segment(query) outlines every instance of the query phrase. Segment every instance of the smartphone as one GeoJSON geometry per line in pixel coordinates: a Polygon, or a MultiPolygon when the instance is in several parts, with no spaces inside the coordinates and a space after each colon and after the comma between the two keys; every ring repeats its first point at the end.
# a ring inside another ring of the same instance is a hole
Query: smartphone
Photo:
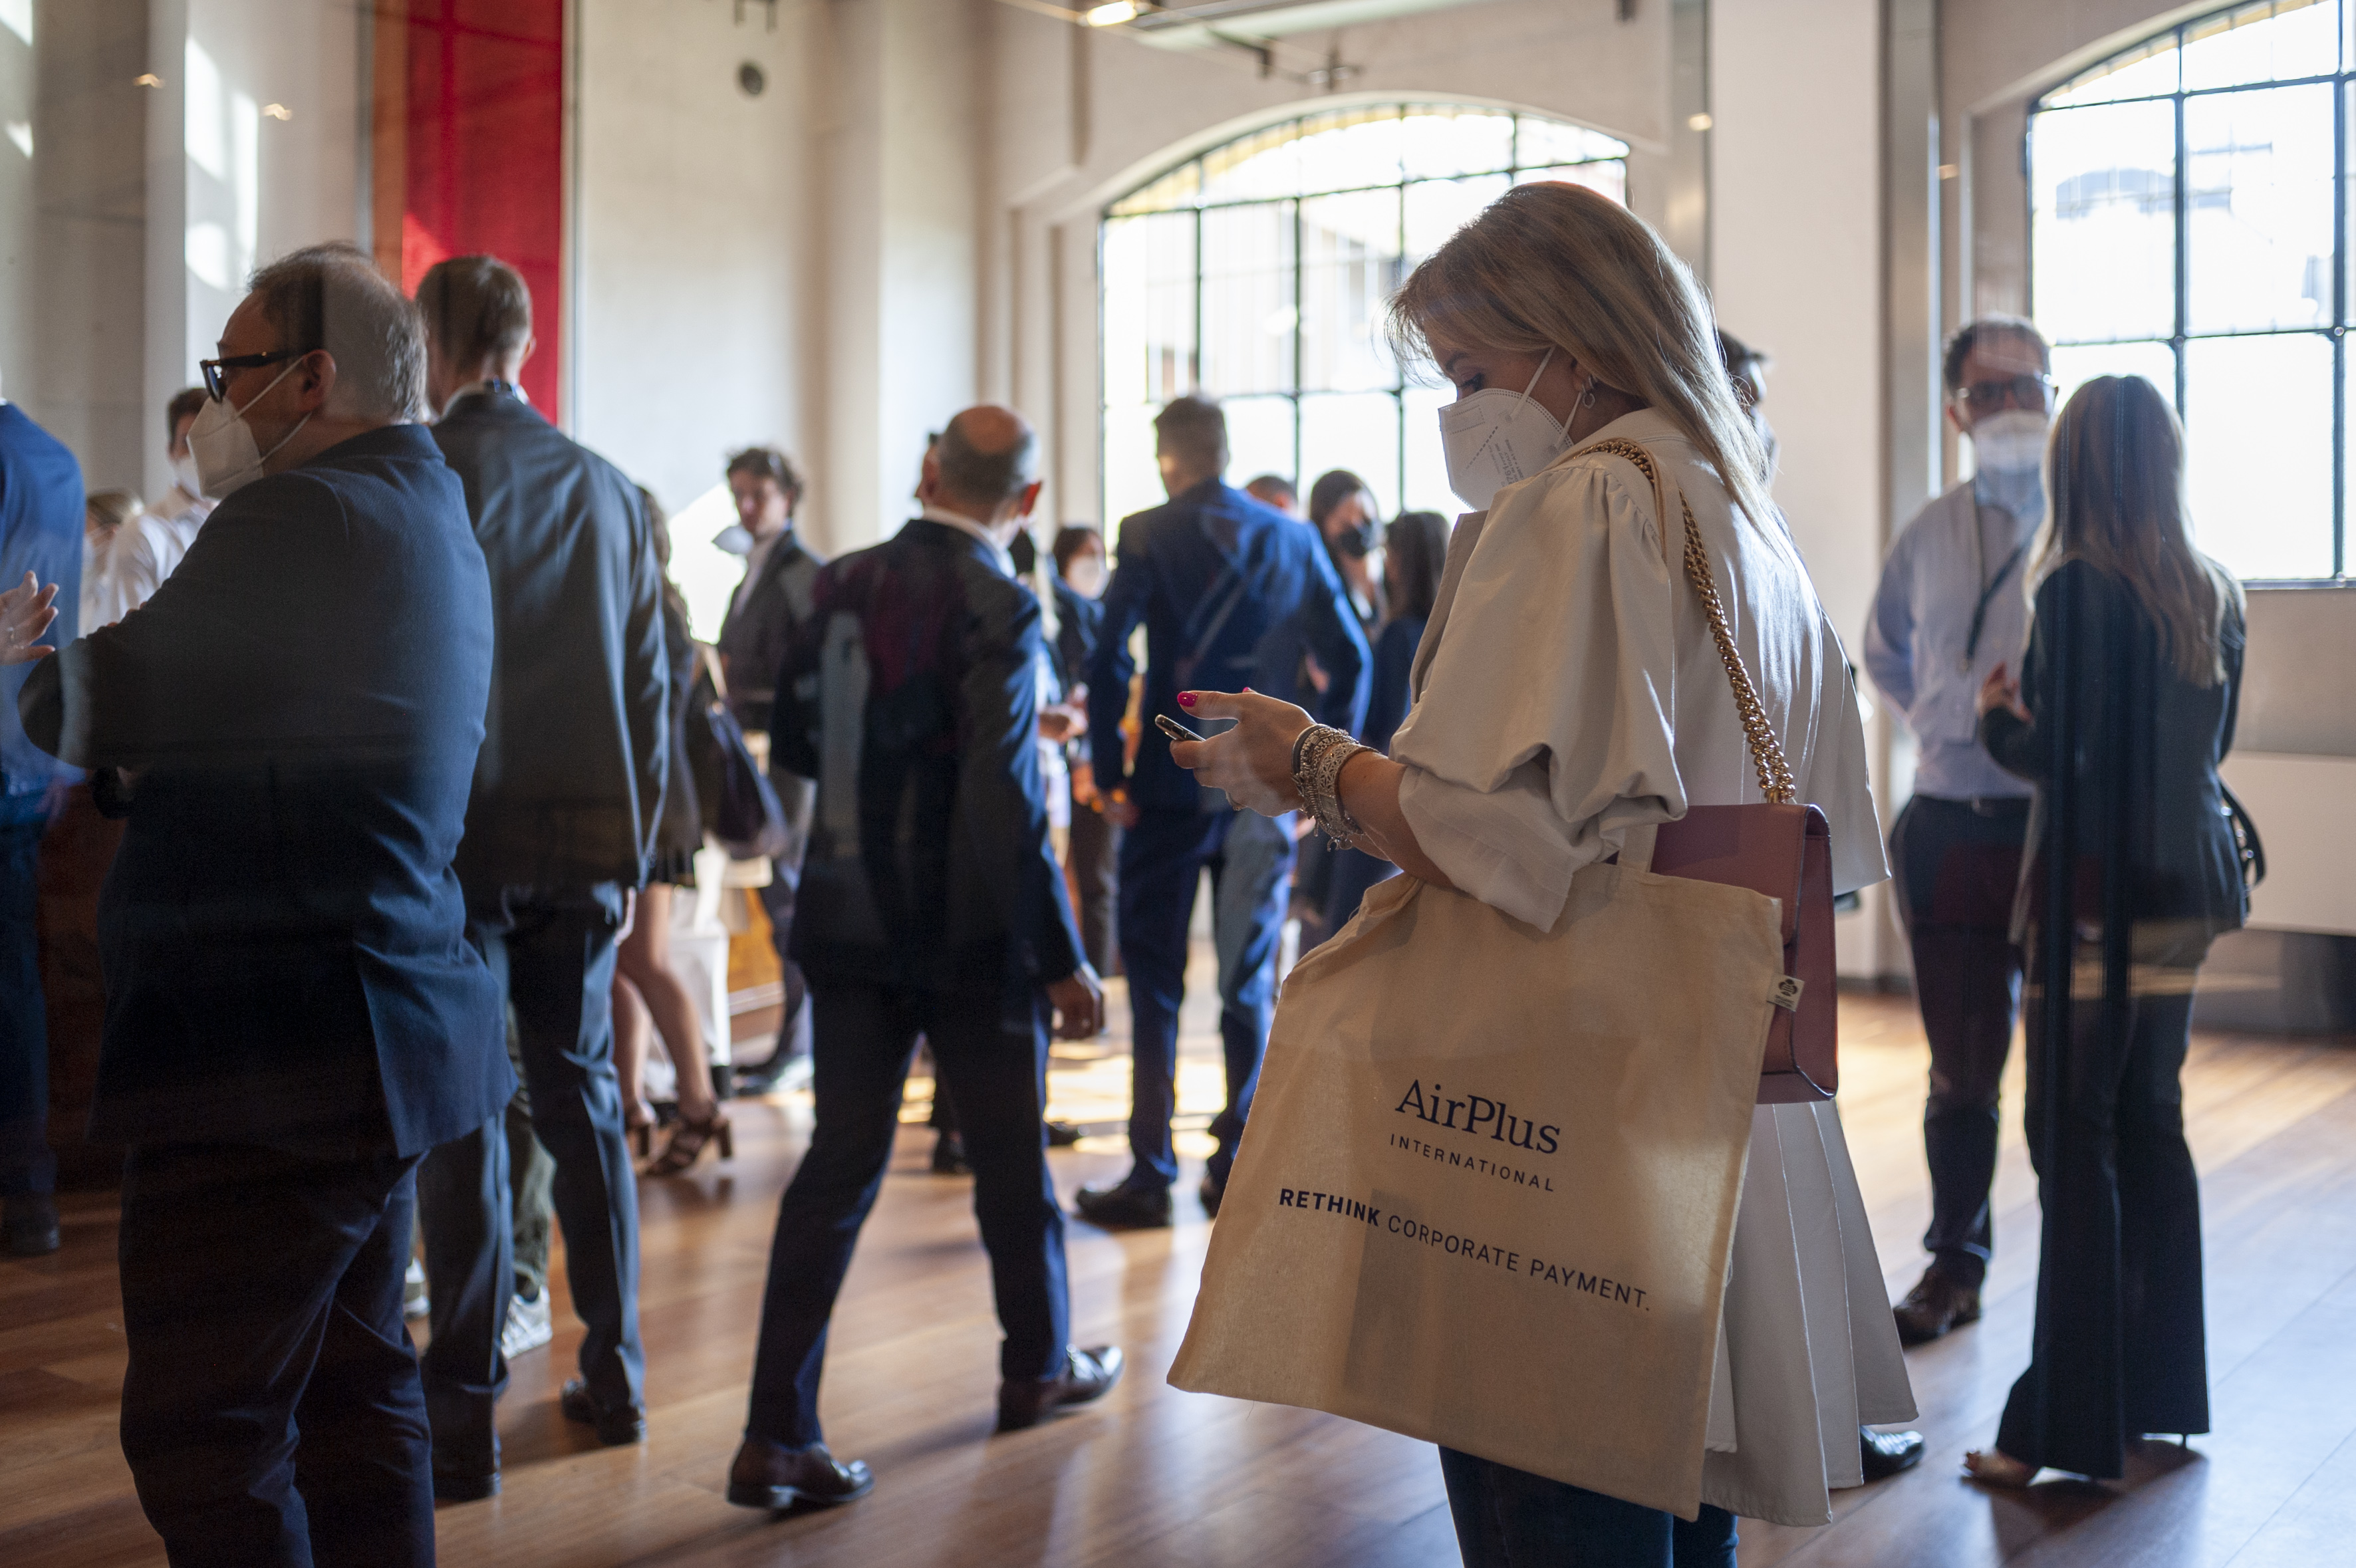
{"type": "Polygon", "coordinates": [[[1168,715],[1157,714],[1154,721],[1157,727],[1173,741],[1202,742],[1207,738],[1194,731],[1168,715]]]}

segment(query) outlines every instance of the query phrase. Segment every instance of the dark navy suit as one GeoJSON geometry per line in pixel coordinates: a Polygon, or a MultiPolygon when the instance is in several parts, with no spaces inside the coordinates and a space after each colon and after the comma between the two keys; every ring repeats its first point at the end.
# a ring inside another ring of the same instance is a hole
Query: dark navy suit
{"type": "Polygon", "coordinates": [[[751,1391],[747,1433],[795,1448],[822,1440],[817,1402],[830,1311],[889,1159],[905,1073],[917,1035],[925,1035],[958,1116],[1002,1328],[1001,1376],[1011,1382],[1051,1379],[1065,1369],[1068,1319],[1063,1217],[1045,1157],[1043,1115],[1048,1012],[1043,986],[1078,971],[1081,947],[1050,843],[1036,736],[1039,676],[1048,659],[1036,598],[1001,571],[984,542],[946,524],[916,520],[890,542],[836,560],[817,577],[814,612],[777,680],[772,768],[816,782],[816,803],[792,947],[811,984],[815,1124],[810,1145],[779,1207],[751,1391]]]}
{"type": "MultiPolygon", "coordinates": [[[[433,1540],[426,1423],[415,1359],[400,1316],[418,1155],[493,1117],[513,1090],[496,984],[466,933],[466,907],[453,869],[488,694],[492,635],[488,585],[456,480],[423,429],[402,424],[361,435],[225,500],[173,575],[140,610],[35,667],[21,696],[26,730],[46,749],[83,767],[129,770],[126,832],[100,903],[107,1015],[91,1134],[129,1144],[120,1250],[127,1347],[121,1433],[143,1505],[177,1563],[430,1563],[433,1540]]],[[[108,771],[101,793],[123,799],[124,777],[108,771]]]]}
{"type": "Polygon", "coordinates": [[[1174,701],[1179,690],[1254,691],[1310,705],[1323,721],[1355,732],[1365,709],[1369,652],[1316,531],[1215,479],[1122,522],[1089,682],[1090,732],[1099,788],[1123,779],[1122,716],[1134,668],[1128,641],[1141,623],[1149,641],[1141,738],[1126,789],[1141,820],[1122,835],[1118,933],[1131,994],[1134,1066],[1131,1186],[1166,1189],[1178,1175],[1169,1123],[1174,1106],[1177,1026],[1189,923],[1201,870],[1213,873],[1228,1101],[1211,1129],[1220,1146],[1209,1162],[1213,1182],[1223,1184],[1248,1114],[1272,1009],[1275,958],[1292,855],[1290,822],[1230,811],[1224,795],[1203,790],[1170,759],[1169,742],[1151,723],[1161,714],[1195,724],[1174,701]],[[1295,688],[1304,650],[1332,677],[1323,700],[1295,688]]]}
{"type": "MultiPolygon", "coordinates": [[[[0,666],[0,1197],[46,1194],[54,1187],[55,1160],[47,1143],[48,1085],[46,1006],[38,966],[37,861],[57,783],[71,781],[77,774],[32,745],[18,722],[16,698],[30,667],[0,666]]],[[[18,585],[28,570],[41,582],[57,584],[56,619],[44,641],[60,647],[76,637],[83,535],[83,483],[72,454],[12,404],[0,403],[0,588],[18,585]]]]}

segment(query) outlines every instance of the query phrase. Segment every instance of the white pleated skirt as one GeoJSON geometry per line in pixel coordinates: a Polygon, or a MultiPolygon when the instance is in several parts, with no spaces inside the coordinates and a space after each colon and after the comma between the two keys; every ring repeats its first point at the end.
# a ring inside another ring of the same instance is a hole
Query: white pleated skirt
{"type": "Polygon", "coordinates": [[[1742,1517],[1802,1527],[1830,1523],[1829,1490],[1861,1485],[1858,1426],[1915,1420],[1917,1412],[1877,1256],[1835,1101],[1756,1107],[1722,1317],[1706,1446],[1702,1499],[1742,1517]]]}

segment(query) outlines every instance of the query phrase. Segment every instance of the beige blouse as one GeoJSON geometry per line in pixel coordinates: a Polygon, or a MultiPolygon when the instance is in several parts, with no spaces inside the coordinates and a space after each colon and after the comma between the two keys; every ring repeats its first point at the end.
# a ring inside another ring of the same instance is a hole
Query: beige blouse
{"type": "Polygon", "coordinates": [[[1665,540],[1653,486],[1625,458],[1568,453],[1457,525],[1438,603],[1416,660],[1417,700],[1393,739],[1392,757],[1406,766],[1400,805],[1420,847],[1462,891],[1535,926],[1552,926],[1578,868],[1619,853],[1629,830],[1678,819],[1690,805],[1751,803],[1762,799],[1734,699],[1697,597],[1683,575],[1681,494],[1691,505],[1734,636],[1783,747],[1803,802],[1822,806],[1833,830],[1835,889],[1846,893],[1888,875],[1868,774],[1861,717],[1846,656],[1781,517],[1758,523],[1736,512],[1710,465],[1662,413],[1642,409],[1588,439],[1630,438],[1650,450],[1667,487],[1670,532],[1665,540]]]}

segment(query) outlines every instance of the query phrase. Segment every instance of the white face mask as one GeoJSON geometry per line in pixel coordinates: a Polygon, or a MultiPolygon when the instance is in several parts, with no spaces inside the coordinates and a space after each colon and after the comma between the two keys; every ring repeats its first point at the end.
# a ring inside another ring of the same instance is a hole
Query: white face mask
{"type": "Polygon", "coordinates": [[[1554,352],[1549,348],[1525,391],[1517,395],[1504,388],[1485,388],[1438,410],[1444,457],[1452,491],[1476,510],[1489,509],[1497,491],[1536,473],[1561,451],[1568,439],[1567,429],[1529,395],[1554,352]]]}
{"type": "MultiPolygon", "coordinates": [[[[262,463],[300,432],[310,416],[306,413],[267,454],[261,452],[241,410],[222,400],[209,400],[189,426],[188,446],[199,482],[198,494],[222,500],[239,489],[262,477],[262,463]]],[[[303,361],[298,356],[243,407],[250,408],[303,361]]]]}
{"type": "Polygon", "coordinates": [[[2016,473],[2037,469],[2042,461],[2050,420],[2042,413],[2022,409],[2008,409],[1976,421],[1971,431],[1976,467],[1998,472],[2016,473]]]}
{"type": "Polygon", "coordinates": [[[176,482],[184,492],[192,498],[201,498],[204,493],[198,468],[192,452],[184,451],[180,456],[169,458],[169,467],[176,482]]]}

